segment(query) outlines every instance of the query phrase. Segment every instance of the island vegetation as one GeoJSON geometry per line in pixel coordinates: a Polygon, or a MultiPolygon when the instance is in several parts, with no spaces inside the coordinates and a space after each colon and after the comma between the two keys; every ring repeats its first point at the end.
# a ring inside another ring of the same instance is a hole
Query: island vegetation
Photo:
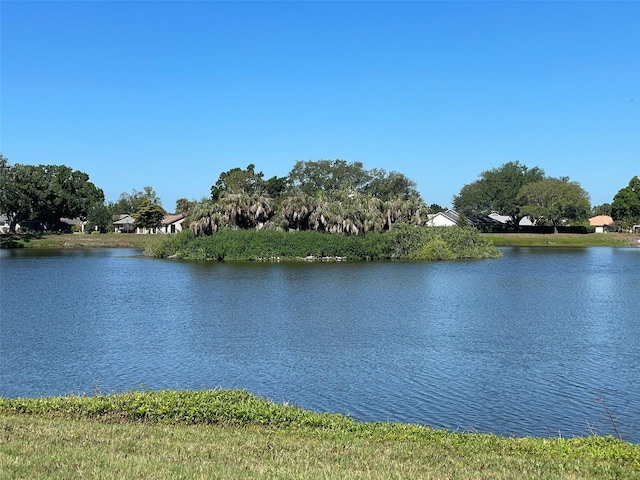
{"type": "Polygon", "coordinates": [[[271,261],[299,259],[310,260],[438,260],[496,258],[502,254],[491,242],[481,237],[477,229],[458,227],[423,228],[410,225],[399,225],[390,231],[363,235],[333,235],[310,231],[235,230],[223,229],[210,236],[197,236],[190,229],[175,235],[161,237],[145,246],[145,253],[150,256],[205,260],[248,260],[271,261]]]}

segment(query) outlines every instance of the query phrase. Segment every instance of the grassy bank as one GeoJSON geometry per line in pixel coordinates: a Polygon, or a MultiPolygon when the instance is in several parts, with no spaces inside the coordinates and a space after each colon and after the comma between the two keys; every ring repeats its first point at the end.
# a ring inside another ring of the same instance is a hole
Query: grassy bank
{"type": "Polygon", "coordinates": [[[491,233],[489,234],[481,234],[482,237],[496,246],[511,246],[534,247],[540,246],[563,247],[612,246],[640,246],[640,234],[609,233],[605,234],[542,234],[520,233],[491,233]]]}
{"type": "MultiPolygon", "coordinates": [[[[123,234],[58,234],[36,235],[0,235],[0,248],[139,248],[143,249],[148,245],[152,245],[158,242],[159,238],[166,241],[175,236],[123,234]]],[[[570,246],[574,247],[583,246],[640,246],[640,234],[621,234],[617,233],[599,234],[559,234],[553,235],[512,233],[514,234],[479,234],[479,237],[496,246],[570,246]]]]}
{"type": "Polygon", "coordinates": [[[143,249],[146,245],[158,239],[154,235],[120,234],[112,233],[107,234],[26,234],[4,235],[0,235],[0,248],[102,248],[139,248],[143,249]]]}
{"type": "Polygon", "coordinates": [[[359,423],[342,415],[313,413],[291,406],[275,404],[242,391],[217,390],[194,392],[138,392],[90,397],[58,397],[35,399],[0,399],[0,479],[27,478],[130,478],[145,479],[168,478],[418,478],[430,479],[457,478],[626,478],[640,478],[640,446],[605,437],[567,439],[501,438],[493,435],[450,433],[412,425],[380,423],[359,423]]]}

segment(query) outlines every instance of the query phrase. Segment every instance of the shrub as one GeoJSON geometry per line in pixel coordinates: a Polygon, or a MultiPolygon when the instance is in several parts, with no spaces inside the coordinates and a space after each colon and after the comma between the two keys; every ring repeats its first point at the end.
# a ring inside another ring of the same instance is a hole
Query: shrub
{"type": "Polygon", "coordinates": [[[455,227],[432,228],[398,224],[392,230],[382,233],[369,233],[362,235],[348,235],[332,234],[308,231],[250,230],[222,229],[210,236],[195,236],[190,230],[174,235],[163,236],[145,248],[145,255],[162,258],[171,257],[206,260],[263,260],[305,258],[345,257],[350,260],[413,259],[422,260],[438,260],[460,258],[486,258],[499,256],[500,252],[490,242],[481,238],[475,229],[455,227]]]}

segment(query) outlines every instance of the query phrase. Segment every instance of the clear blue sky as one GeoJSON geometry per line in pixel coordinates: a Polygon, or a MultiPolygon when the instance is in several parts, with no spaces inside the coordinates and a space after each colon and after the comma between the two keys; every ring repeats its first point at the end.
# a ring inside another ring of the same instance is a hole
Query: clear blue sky
{"type": "Polygon", "coordinates": [[[640,171],[640,2],[287,2],[19,1],[3,0],[0,4],[1,38],[1,124],[0,151],[14,164],[64,164],[87,173],[112,202],[122,193],[152,185],[169,211],[174,209],[177,198],[200,199],[206,196],[222,171],[252,163],[268,177],[286,175],[297,160],[340,159],[363,162],[366,168],[396,170],[415,180],[425,201],[449,207],[453,196],[485,170],[516,160],[530,167],[539,166],[550,176],[568,176],[587,189],[595,206],[607,202],[640,171]]]}

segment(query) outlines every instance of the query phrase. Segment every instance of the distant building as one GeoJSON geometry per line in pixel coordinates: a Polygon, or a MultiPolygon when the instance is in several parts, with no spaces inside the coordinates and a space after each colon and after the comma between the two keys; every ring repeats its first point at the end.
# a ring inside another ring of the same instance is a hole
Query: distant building
{"type": "MultiPolygon", "coordinates": [[[[503,225],[505,225],[511,222],[512,219],[513,218],[505,215],[501,215],[497,212],[493,212],[487,216],[503,225]]],[[[529,217],[523,217],[519,222],[518,226],[531,226],[534,224],[529,217]]]]}
{"type": "Polygon", "coordinates": [[[68,229],[76,233],[85,233],[85,227],[87,222],[79,218],[72,219],[63,217],[59,221],[64,225],[66,225],[68,229]]]}
{"type": "Polygon", "coordinates": [[[426,225],[430,227],[455,226],[458,224],[460,218],[458,213],[451,209],[446,210],[446,211],[428,215],[428,220],[426,225]]]}
{"type": "Polygon", "coordinates": [[[132,233],[135,231],[135,227],[132,225],[135,223],[135,219],[131,215],[127,214],[122,214],[117,216],[117,220],[113,222],[114,228],[116,233],[132,233]]]}
{"type": "Polygon", "coordinates": [[[9,232],[10,225],[7,216],[1,213],[0,218],[0,233],[5,234],[9,232]]]}
{"type": "Polygon", "coordinates": [[[611,216],[605,215],[599,215],[594,217],[589,218],[589,224],[595,227],[595,233],[606,233],[612,230],[614,226],[614,221],[611,216]]]}
{"type": "Polygon", "coordinates": [[[177,233],[183,230],[182,225],[185,219],[184,214],[171,214],[164,217],[161,224],[161,233],[166,233],[170,234],[177,233]]]}
{"type": "Polygon", "coordinates": [[[163,217],[161,224],[158,228],[151,228],[135,227],[135,220],[130,214],[120,214],[113,223],[115,231],[119,233],[156,234],[160,233],[165,234],[172,234],[177,233],[183,230],[182,225],[185,219],[184,215],[180,214],[170,214],[163,217]]]}

